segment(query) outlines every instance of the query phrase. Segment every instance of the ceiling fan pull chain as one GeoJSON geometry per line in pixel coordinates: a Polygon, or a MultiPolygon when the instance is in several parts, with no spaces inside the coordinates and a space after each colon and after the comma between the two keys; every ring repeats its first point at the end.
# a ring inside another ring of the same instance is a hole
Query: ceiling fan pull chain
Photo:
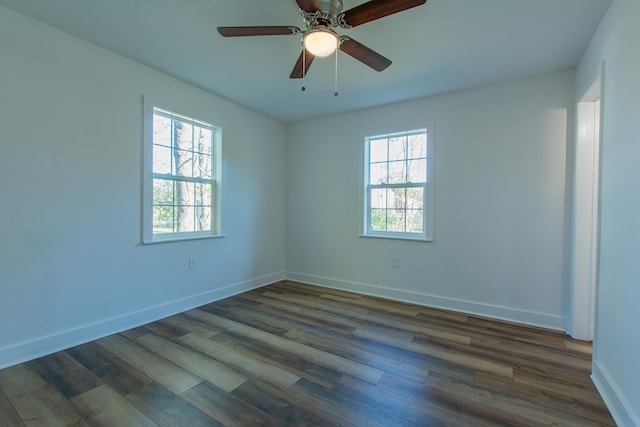
{"type": "Polygon", "coordinates": [[[336,49],[335,52],[335,70],[334,89],[334,96],[338,96],[338,49],[336,49]]]}
{"type": "Polygon", "coordinates": [[[303,92],[306,91],[306,88],[304,84],[306,75],[306,50],[303,46],[302,61],[302,75],[303,85],[301,89],[303,92]]]}

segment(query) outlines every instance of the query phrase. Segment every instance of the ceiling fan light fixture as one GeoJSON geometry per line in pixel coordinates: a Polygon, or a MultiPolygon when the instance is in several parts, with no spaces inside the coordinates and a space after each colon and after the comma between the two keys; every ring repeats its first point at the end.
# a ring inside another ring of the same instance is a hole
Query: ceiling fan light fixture
{"type": "Polygon", "coordinates": [[[305,49],[315,56],[320,57],[325,57],[335,52],[339,45],[339,38],[337,34],[327,29],[314,29],[306,33],[303,38],[303,44],[305,49]]]}

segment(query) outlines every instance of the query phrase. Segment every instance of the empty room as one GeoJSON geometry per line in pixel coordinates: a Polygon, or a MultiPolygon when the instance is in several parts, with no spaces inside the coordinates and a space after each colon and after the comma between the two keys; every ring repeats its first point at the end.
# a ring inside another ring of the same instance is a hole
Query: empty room
{"type": "Polygon", "coordinates": [[[0,0],[0,426],[640,426],[640,225],[640,3],[636,0],[61,0],[0,0]]]}

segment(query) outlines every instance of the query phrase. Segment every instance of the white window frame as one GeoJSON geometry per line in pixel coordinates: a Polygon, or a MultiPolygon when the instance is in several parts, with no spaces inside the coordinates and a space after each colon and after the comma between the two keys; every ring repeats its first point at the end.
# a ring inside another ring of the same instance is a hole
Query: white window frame
{"type": "Polygon", "coordinates": [[[360,237],[367,237],[431,242],[434,240],[435,188],[433,160],[434,156],[434,127],[433,122],[424,122],[422,123],[405,125],[386,129],[366,132],[361,139],[361,174],[360,197],[362,233],[360,237]],[[373,185],[369,183],[370,169],[369,141],[378,138],[409,133],[422,130],[426,131],[426,147],[427,151],[426,160],[427,174],[425,183],[390,184],[382,185],[373,185]],[[371,229],[371,203],[369,199],[370,189],[375,188],[391,188],[394,187],[422,187],[424,192],[423,201],[423,233],[409,232],[383,231],[371,229]]]}
{"type": "Polygon", "coordinates": [[[142,170],[143,174],[142,181],[143,186],[142,197],[142,244],[148,244],[188,240],[224,237],[221,231],[221,213],[222,187],[221,183],[222,171],[222,129],[218,126],[210,124],[211,121],[198,119],[206,114],[193,114],[186,109],[173,106],[166,103],[157,101],[150,97],[144,95],[143,110],[143,165],[142,170]],[[211,226],[210,230],[167,233],[153,233],[153,183],[155,176],[153,168],[153,127],[154,113],[156,109],[171,113],[178,117],[190,120],[197,124],[203,124],[211,127],[213,131],[212,164],[212,174],[210,182],[212,186],[211,215],[211,226]]]}

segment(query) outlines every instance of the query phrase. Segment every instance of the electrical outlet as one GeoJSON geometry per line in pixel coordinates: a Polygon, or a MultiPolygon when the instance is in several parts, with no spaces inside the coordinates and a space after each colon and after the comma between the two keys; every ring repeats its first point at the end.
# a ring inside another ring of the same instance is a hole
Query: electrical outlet
{"type": "Polygon", "coordinates": [[[395,268],[400,268],[401,266],[401,261],[400,257],[396,256],[393,256],[391,262],[392,260],[392,267],[395,268]]]}
{"type": "Polygon", "coordinates": [[[188,267],[191,271],[192,270],[197,268],[197,258],[193,256],[190,256],[188,259],[188,267]]]}

